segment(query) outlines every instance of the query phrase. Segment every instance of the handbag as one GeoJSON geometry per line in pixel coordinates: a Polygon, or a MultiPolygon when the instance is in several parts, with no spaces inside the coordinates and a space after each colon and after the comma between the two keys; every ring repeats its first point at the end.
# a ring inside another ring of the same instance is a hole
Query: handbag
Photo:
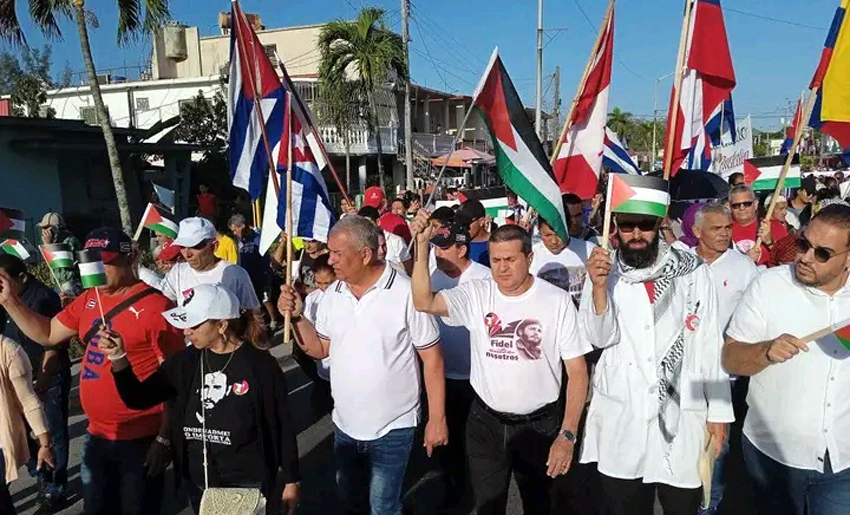
{"type": "MultiPolygon", "coordinates": [[[[202,435],[204,482],[204,489],[199,508],[199,515],[263,515],[266,511],[266,500],[259,488],[227,488],[223,487],[209,488],[208,465],[208,454],[206,438],[206,424],[205,404],[201,398],[202,416],[202,435]]],[[[202,380],[204,376],[203,354],[199,360],[202,380]]]]}

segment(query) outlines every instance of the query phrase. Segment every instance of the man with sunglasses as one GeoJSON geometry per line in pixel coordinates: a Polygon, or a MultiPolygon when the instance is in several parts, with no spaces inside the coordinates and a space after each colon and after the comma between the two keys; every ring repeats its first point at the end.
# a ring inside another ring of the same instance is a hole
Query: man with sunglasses
{"type": "Polygon", "coordinates": [[[180,222],[177,236],[172,245],[180,248],[185,262],[177,263],[166,275],[158,288],[167,297],[181,305],[185,302],[184,295],[200,284],[220,284],[235,294],[240,301],[241,310],[251,309],[259,311],[260,304],[249,275],[244,268],[219,259],[215,254],[217,246],[215,228],[209,220],[199,217],[191,217],[180,222]]]}
{"type": "Polygon", "coordinates": [[[759,204],[754,192],[749,186],[734,186],[729,193],[729,206],[732,212],[733,223],[732,228],[732,240],[740,252],[747,254],[757,265],[766,265],[769,260],[770,248],[774,241],[774,236],[783,237],[787,232],[781,224],[769,224],[759,220],[758,213],[759,204]],[[760,235],[762,239],[762,248],[756,248],[755,244],[760,235]],[[773,232],[780,229],[777,225],[781,227],[783,234],[773,232]]]}
{"type": "Polygon", "coordinates": [[[589,276],[582,294],[579,321],[585,337],[596,346],[605,349],[595,369],[592,399],[588,412],[581,463],[597,463],[607,507],[612,515],[652,515],[656,491],[665,515],[694,515],[700,506],[701,485],[697,462],[706,444],[705,431],[713,437],[714,449],[718,453],[726,437],[726,424],[734,421],[729,383],[719,364],[722,345],[717,294],[709,269],[696,255],[667,246],[658,233],[669,200],[667,180],[644,176],[636,200],[614,209],[617,251],[595,248],[587,264],[589,276]]]}
{"type": "Polygon", "coordinates": [[[744,422],[743,453],[748,472],[753,481],[757,513],[761,515],[829,515],[850,512],[850,413],[850,348],[828,328],[846,326],[850,317],[850,286],[848,280],[850,265],[850,206],[843,203],[826,206],[812,220],[796,241],[797,255],[793,265],[775,267],[760,275],[751,285],[734,314],[727,331],[727,340],[723,355],[723,365],[729,373],[755,377],[750,383],[747,401],[749,409],[744,422]]]}

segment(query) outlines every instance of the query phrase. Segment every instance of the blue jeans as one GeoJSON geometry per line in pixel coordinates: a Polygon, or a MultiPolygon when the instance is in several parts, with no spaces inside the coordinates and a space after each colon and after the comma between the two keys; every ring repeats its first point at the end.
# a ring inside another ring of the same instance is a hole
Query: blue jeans
{"type": "Polygon", "coordinates": [[[850,468],[837,473],[832,471],[829,454],[825,453],[823,474],[813,470],[798,469],[786,466],[772,459],[757,449],[745,436],[743,442],[743,455],[747,470],[753,482],[756,512],[760,515],[833,515],[850,513],[850,468]]]}
{"type": "Polygon", "coordinates": [[[727,436],[720,455],[716,458],[712,474],[712,487],[709,507],[705,509],[700,509],[699,515],[717,515],[719,512],[720,504],[723,498],[723,494],[725,489],[724,472],[725,463],[730,451],[730,438],[727,436]]]}
{"type": "Polygon", "coordinates": [[[81,465],[81,479],[83,487],[84,506],[86,515],[159,515],[161,508],[164,483],[164,478],[162,474],[152,477],[148,476],[144,464],[147,453],[154,438],[119,441],[112,441],[86,434],[81,465]]]}
{"type": "Polygon", "coordinates": [[[401,495],[405,472],[411,450],[415,428],[407,428],[394,430],[379,439],[370,441],[359,441],[350,437],[335,426],[334,452],[337,471],[336,475],[337,489],[343,513],[350,514],[368,513],[371,505],[371,515],[402,515],[401,495]]]}
{"type": "Polygon", "coordinates": [[[68,423],[69,413],[69,396],[71,388],[71,374],[69,369],[58,373],[51,378],[50,385],[42,398],[45,419],[52,442],[55,462],[55,467],[51,472],[38,471],[36,458],[39,445],[37,441],[30,439],[31,460],[28,464],[28,469],[30,476],[39,480],[40,488],[45,495],[59,499],[65,499],[68,475],[69,443],[68,423]]]}

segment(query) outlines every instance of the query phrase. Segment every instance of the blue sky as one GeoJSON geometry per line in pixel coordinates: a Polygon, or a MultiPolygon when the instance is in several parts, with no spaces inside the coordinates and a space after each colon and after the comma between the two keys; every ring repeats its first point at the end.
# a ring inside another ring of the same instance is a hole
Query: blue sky
{"type": "MultiPolygon", "coordinates": [[[[412,0],[411,45],[412,76],[417,83],[444,90],[471,93],[494,46],[498,45],[504,61],[525,103],[533,105],[535,96],[537,1],[533,0],[412,0]]],[[[838,0],[724,0],[725,17],[738,83],[733,96],[738,117],[751,113],[757,128],[776,129],[811,78],[838,0]]],[[[682,0],[618,0],[616,14],[615,63],[610,104],[638,115],[652,117],[656,79],[673,71],[681,28],[682,0]]],[[[545,38],[544,81],[548,108],[552,96],[551,75],[556,65],[561,66],[563,106],[568,107],[587,59],[608,0],[544,0],[544,25],[548,30],[545,38]]],[[[278,3],[265,0],[243,0],[243,10],[260,14],[268,27],[321,23],[334,18],[353,18],[362,0],[286,0],[278,3]]],[[[86,5],[99,16],[101,27],[91,32],[95,61],[99,68],[143,65],[149,59],[150,43],[146,40],[123,48],[116,46],[116,0],[88,0],[86,5]]],[[[229,10],[229,1],[172,0],[171,9],[174,20],[201,27],[202,34],[216,33],[217,11],[229,10]]],[[[54,42],[54,62],[58,71],[67,60],[76,72],[83,69],[75,28],[71,23],[64,23],[66,40],[54,42]]],[[[400,28],[400,0],[372,0],[370,4],[386,7],[393,27],[400,28]]],[[[659,109],[666,109],[672,79],[667,78],[659,89],[659,109]]],[[[25,28],[30,45],[40,45],[44,40],[27,22],[25,28]]]]}

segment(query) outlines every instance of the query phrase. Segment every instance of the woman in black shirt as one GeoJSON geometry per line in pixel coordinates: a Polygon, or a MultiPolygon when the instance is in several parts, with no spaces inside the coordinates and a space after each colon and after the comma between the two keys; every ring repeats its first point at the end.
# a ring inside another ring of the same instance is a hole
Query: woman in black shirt
{"type": "Polygon", "coordinates": [[[101,347],[112,362],[112,371],[119,394],[129,409],[144,409],[170,400],[169,416],[176,476],[186,481],[193,510],[198,511],[204,487],[259,488],[267,499],[273,491],[278,473],[282,473],[285,486],[282,496],[285,512],[294,514],[299,498],[299,474],[297,445],[287,404],[288,390],[283,372],[276,361],[267,351],[266,331],[262,322],[251,312],[240,313],[239,302],[233,293],[219,285],[200,285],[184,293],[186,300],[183,306],[162,314],[175,327],[183,330],[191,344],[182,352],[166,360],[157,371],[147,378],[137,378],[126,356],[120,335],[106,328],[101,331],[101,347]]]}

